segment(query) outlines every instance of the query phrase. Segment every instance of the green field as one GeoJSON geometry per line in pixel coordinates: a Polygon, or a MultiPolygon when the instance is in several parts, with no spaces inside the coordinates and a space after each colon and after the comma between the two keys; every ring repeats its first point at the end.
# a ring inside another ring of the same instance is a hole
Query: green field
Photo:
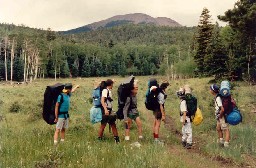
{"type": "MultiPolygon", "coordinates": [[[[163,167],[198,167],[245,167],[247,166],[256,167],[256,113],[252,112],[255,104],[256,107],[256,86],[250,86],[243,82],[232,82],[232,93],[243,115],[243,123],[236,126],[231,126],[231,140],[229,149],[219,147],[217,143],[217,134],[215,130],[216,121],[214,115],[213,98],[209,91],[209,85],[210,78],[201,78],[177,80],[171,81],[171,85],[167,91],[168,95],[166,103],[166,114],[169,116],[167,125],[162,124],[160,138],[165,141],[165,145],[161,146],[154,144],[151,128],[153,121],[153,117],[152,112],[146,110],[144,103],[148,77],[137,77],[139,81],[138,106],[142,119],[144,139],[140,143],[143,145],[139,148],[131,146],[132,143],[137,141],[137,132],[135,124],[133,124],[130,142],[124,142],[124,130],[122,121],[117,121],[118,129],[121,140],[121,144],[115,144],[112,136],[107,127],[105,131],[105,139],[102,143],[97,140],[97,133],[99,124],[92,125],[89,120],[89,111],[92,106],[90,102],[91,93],[95,82],[108,78],[95,78],[59,79],[55,81],[51,79],[38,80],[30,84],[15,85],[11,85],[4,83],[0,84],[1,93],[0,100],[0,167],[80,167],[121,167],[125,168],[136,167],[150,167],[154,168],[163,167]],[[70,126],[66,135],[65,142],[55,147],[53,144],[53,135],[55,130],[55,126],[47,125],[41,117],[44,91],[47,85],[51,85],[58,82],[71,82],[75,85],[79,83],[81,87],[72,95],[71,99],[70,118],[71,116],[70,126]],[[180,86],[188,83],[192,88],[194,93],[197,97],[204,116],[204,122],[199,126],[193,126],[193,136],[194,140],[193,149],[189,150],[182,149],[180,142],[181,137],[176,131],[181,131],[181,125],[179,122],[179,101],[175,93],[180,86]]],[[[124,78],[118,77],[110,77],[116,80],[113,90],[114,104],[114,110],[117,110],[117,87],[124,78]]],[[[156,77],[160,81],[164,79],[163,77],[156,77]]]]}

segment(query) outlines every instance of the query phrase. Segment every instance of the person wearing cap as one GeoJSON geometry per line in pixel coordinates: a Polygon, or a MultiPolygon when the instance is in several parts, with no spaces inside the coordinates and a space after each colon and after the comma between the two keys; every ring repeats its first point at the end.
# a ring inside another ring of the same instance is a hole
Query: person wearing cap
{"type": "Polygon", "coordinates": [[[59,141],[64,142],[65,136],[65,131],[68,127],[69,121],[69,113],[68,113],[70,105],[70,99],[71,93],[75,91],[79,86],[80,85],[78,85],[73,88],[71,83],[67,83],[66,85],[65,83],[64,89],[61,91],[64,93],[62,93],[58,96],[57,101],[55,107],[55,117],[56,129],[54,135],[54,144],[57,145],[58,141],[58,136],[60,133],[61,140],[59,141]]]}
{"type": "Polygon", "coordinates": [[[226,123],[224,115],[224,109],[222,103],[221,97],[219,95],[219,88],[216,84],[212,84],[211,86],[210,84],[210,93],[214,96],[215,106],[215,114],[217,122],[216,131],[217,129],[218,137],[218,142],[219,142],[221,146],[228,147],[229,145],[230,135],[230,131],[228,125],[228,123],[226,123]],[[223,132],[225,132],[225,140],[224,140],[223,136],[223,132]]]}
{"type": "Polygon", "coordinates": [[[118,143],[120,142],[116,125],[115,120],[116,122],[116,116],[114,115],[112,115],[112,101],[113,101],[112,97],[112,93],[111,91],[113,87],[114,81],[110,79],[107,79],[105,83],[106,84],[106,88],[102,90],[101,104],[102,106],[102,119],[100,127],[98,134],[98,139],[102,141],[104,130],[107,124],[109,124],[111,127],[114,137],[115,142],[118,143]]]}
{"type": "Polygon", "coordinates": [[[182,124],[182,144],[184,148],[190,149],[192,146],[192,127],[191,120],[189,116],[187,116],[188,111],[187,108],[187,103],[185,97],[186,94],[191,94],[191,90],[189,86],[188,85],[184,85],[186,86],[180,88],[178,92],[177,90],[177,95],[180,99],[180,121],[182,124]]]}
{"type": "Polygon", "coordinates": [[[166,90],[169,85],[169,82],[164,80],[160,86],[160,91],[157,97],[159,105],[154,111],[153,109],[153,113],[155,117],[155,119],[153,125],[153,134],[155,142],[155,143],[162,144],[162,143],[159,139],[159,133],[161,122],[161,121],[165,122],[165,111],[164,104],[167,97],[166,90]]]}

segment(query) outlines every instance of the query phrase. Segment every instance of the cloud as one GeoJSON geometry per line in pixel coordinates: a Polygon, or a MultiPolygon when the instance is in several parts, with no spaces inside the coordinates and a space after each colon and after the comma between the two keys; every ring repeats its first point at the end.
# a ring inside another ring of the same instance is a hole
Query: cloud
{"type": "Polygon", "coordinates": [[[19,24],[24,24],[29,27],[42,28],[46,29],[49,27],[55,30],[66,30],[78,27],[108,18],[117,15],[132,13],[144,13],[154,17],[168,17],[186,26],[195,26],[198,24],[199,18],[204,7],[208,8],[214,22],[217,20],[217,15],[222,15],[227,10],[233,8],[234,4],[236,0],[193,0],[135,0],[82,0],[37,0],[2,0],[0,8],[1,13],[0,18],[0,22],[19,24]]]}

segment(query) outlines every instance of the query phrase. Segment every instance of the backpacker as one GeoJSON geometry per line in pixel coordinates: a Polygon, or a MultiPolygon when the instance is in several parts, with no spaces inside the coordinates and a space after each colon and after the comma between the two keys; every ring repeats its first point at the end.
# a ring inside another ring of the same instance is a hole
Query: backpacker
{"type": "Polygon", "coordinates": [[[157,110],[155,109],[160,108],[160,106],[158,102],[158,98],[157,98],[160,91],[160,90],[157,80],[153,78],[148,81],[148,89],[146,93],[146,96],[145,105],[148,110],[157,110]]]}
{"type": "Polygon", "coordinates": [[[123,110],[127,97],[129,97],[131,93],[131,91],[133,87],[135,77],[134,76],[130,76],[129,78],[124,81],[124,82],[119,85],[117,93],[118,93],[118,111],[116,112],[117,118],[118,119],[122,120],[123,118],[124,120],[123,110]]]}
{"type": "Polygon", "coordinates": [[[193,122],[193,117],[195,114],[197,110],[197,98],[191,94],[189,93],[190,94],[186,94],[184,99],[186,100],[187,107],[187,111],[188,111],[186,115],[190,117],[192,120],[193,122]]]}
{"type": "Polygon", "coordinates": [[[47,87],[44,94],[44,98],[43,111],[42,116],[43,114],[43,118],[48,124],[52,125],[56,123],[54,121],[55,119],[55,107],[57,99],[59,95],[62,95],[60,104],[60,106],[63,101],[63,95],[61,94],[63,89],[65,85],[61,83],[58,83],[52,86],[47,86],[47,87]]]}

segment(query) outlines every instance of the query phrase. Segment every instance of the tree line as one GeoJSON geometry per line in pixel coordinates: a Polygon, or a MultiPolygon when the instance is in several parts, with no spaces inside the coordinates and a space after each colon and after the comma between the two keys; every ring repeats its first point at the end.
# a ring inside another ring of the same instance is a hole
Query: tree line
{"type": "Polygon", "coordinates": [[[256,4],[255,0],[240,0],[234,4],[234,9],[227,10],[223,16],[218,16],[219,19],[228,23],[226,27],[221,27],[216,23],[212,23],[210,11],[205,7],[199,17],[199,23],[197,27],[160,27],[152,25],[137,25],[129,24],[82,33],[65,35],[60,32],[55,32],[50,29],[46,30],[29,28],[23,25],[17,26],[10,24],[0,24],[0,80],[10,80],[30,82],[38,78],[81,77],[101,76],[118,75],[123,76],[132,74],[135,75],[152,75],[159,74],[174,78],[180,77],[213,76],[217,79],[222,78],[227,78],[233,80],[242,80],[255,81],[256,75],[255,65],[256,51],[256,4]]]}

